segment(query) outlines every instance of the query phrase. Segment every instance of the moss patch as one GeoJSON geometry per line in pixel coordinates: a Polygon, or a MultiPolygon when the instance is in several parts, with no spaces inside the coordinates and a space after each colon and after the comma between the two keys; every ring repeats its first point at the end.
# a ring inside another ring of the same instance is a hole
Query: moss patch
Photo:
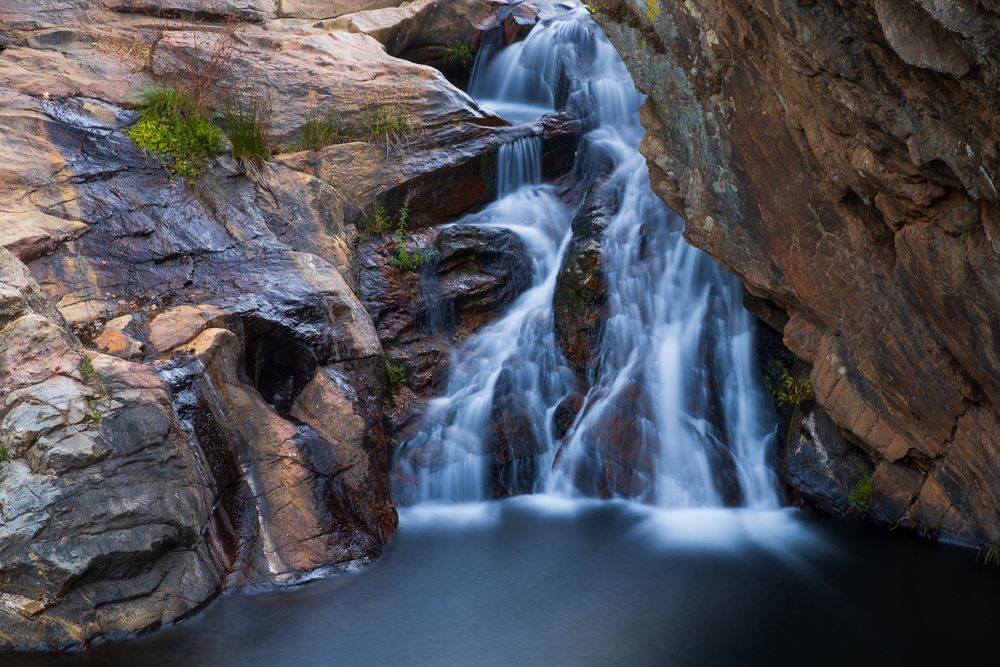
{"type": "Polygon", "coordinates": [[[203,173],[208,159],[220,151],[223,145],[222,132],[214,126],[206,114],[198,109],[191,99],[181,91],[169,87],[157,86],[143,92],[139,107],[141,111],[139,121],[128,130],[128,135],[139,148],[165,162],[171,174],[187,178],[197,178],[203,173]]]}

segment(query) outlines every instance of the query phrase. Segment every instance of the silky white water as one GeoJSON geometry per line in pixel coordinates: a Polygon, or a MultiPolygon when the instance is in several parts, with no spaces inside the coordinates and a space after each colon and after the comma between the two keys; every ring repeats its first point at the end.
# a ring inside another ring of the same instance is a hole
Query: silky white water
{"type": "Polygon", "coordinates": [[[614,494],[665,507],[716,507],[731,503],[758,508],[778,507],[776,484],[766,459],[775,431],[755,362],[753,321],[742,307],[742,285],[682,238],[683,223],[651,191],[646,164],[637,147],[643,135],[638,113],[643,100],[617,53],[582,7],[542,21],[523,41],[502,49],[498,39],[486,39],[477,59],[469,93],[513,123],[534,121],[543,114],[565,109],[581,119],[583,129],[574,170],[579,192],[598,192],[613,205],[603,234],[602,261],[608,288],[608,314],[581,410],[564,438],[555,438],[552,419],[558,405],[578,384],[556,344],[552,305],[556,282],[570,238],[572,220],[586,202],[561,202],[553,186],[541,184],[541,139],[528,137],[501,148],[497,159],[497,202],[458,223],[509,229],[521,238],[532,260],[533,284],[498,319],[455,349],[445,394],[431,402],[419,436],[401,446],[396,458],[397,500],[405,504],[429,500],[468,501],[492,497],[489,472],[493,435],[490,431],[495,394],[502,377],[503,390],[519,397],[537,453],[528,470],[504,472],[512,479],[529,475],[533,490],[572,496],[614,494]],[[607,481],[605,456],[617,445],[640,451],[646,464],[631,472],[630,491],[623,492],[607,481]],[[608,424],[626,414],[627,432],[609,430],[608,424]]]}

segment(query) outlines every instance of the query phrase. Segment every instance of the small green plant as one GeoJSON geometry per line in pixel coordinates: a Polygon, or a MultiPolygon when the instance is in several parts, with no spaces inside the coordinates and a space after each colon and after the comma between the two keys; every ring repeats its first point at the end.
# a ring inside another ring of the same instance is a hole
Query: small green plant
{"type": "Polygon", "coordinates": [[[429,261],[437,256],[437,251],[432,249],[423,251],[412,251],[402,245],[393,256],[389,260],[390,265],[401,270],[412,271],[417,271],[429,261]]]}
{"type": "Polygon", "coordinates": [[[406,382],[407,378],[406,372],[402,365],[394,361],[388,357],[385,357],[385,365],[390,391],[394,391],[399,387],[406,382]]]}
{"type": "Polygon", "coordinates": [[[244,167],[256,172],[260,171],[271,154],[269,134],[270,130],[271,106],[267,99],[251,98],[231,101],[225,108],[223,116],[227,137],[232,147],[232,154],[244,167]]]}
{"type": "Polygon", "coordinates": [[[874,491],[873,484],[873,480],[874,470],[868,469],[862,474],[849,494],[848,499],[852,506],[863,514],[867,514],[874,491]]]}
{"type": "Polygon", "coordinates": [[[467,44],[461,43],[449,46],[445,54],[445,59],[451,66],[468,66],[474,59],[472,48],[467,44]]]}
{"type": "Polygon", "coordinates": [[[778,374],[777,380],[769,382],[771,391],[779,405],[784,407],[791,406],[792,410],[786,434],[786,451],[791,443],[792,434],[795,424],[799,422],[802,407],[815,399],[811,381],[807,375],[800,373],[797,358],[791,371],[781,362],[775,360],[770,363],[772,371],[778,374]]]}
{"type": "Polygon", "coordinates": [[[433,249],[423,250],[409,250],[407,240],[406,231],[409,215],[409,206],[407,201],[403,205],[398,214],[398,222],[395,234],[396,251],[390,259],[389,264],[396,268],[409,271],[417,271],[426,263],[438,255],[437,251],[433,249]]]}
{"type": "Polygon", "coordinates": [[[88,384],[93,383],[96,379],[96,372],[94,368],[92,359],[88,356],[84,356],[78,366],[78,370],[83,381],[88,384]]]}
{"type": "Polygon", "coordinates": [[[97,400],[91,397],[85,398],[87,407],[84,422],[98,426],[102,423],[102,416],[98,410],[97,400]]]}
{"type": "Polygon", "coordinates": [[[981,546],[978,552],[978,560],[989,566],[1000,567],[1000,538],[981,546]]]}
{"type": "Polygon", "coordinates": [[[0,447],[0,463],[10,462],[11,458],[8,444],[2,444],[0,447]]]}
{"type": "Polygon", "coordinates": [[[772,391],[779,405],[800,407],[812,401],[814,397],[812,382],[807,376],[800,374],[795,367],[790,373],[787,368],[781,368],[781,372],[778,382],[772,385],[772,391]]]}
{"type": "Polygon", "coordinates": [[[413,125],[404,110],[397,106],[382,104],[367,117],[363,125],[363,130],[367,141],[385,146],[387,160],[391,150],[403,150],[407,144],[409,135],[412,131],[413,125]]]}
{"type": "Polygon", "coordinates": [[[138,122],[127,130],[128,135],[140,149],[168,163],[168,169],[175,175],[194,180],[203,173],[208,159],[220,151],[223,143],[221,131],[213,125],[206,113],[195,104],[191,97],[181,90],[164,86],[155,86],[142,91],[139,104],[140,114],[138,122]]]}
{"type": "Polygon", "coordinates": [[[197,105],[188,93],[178,88],[164,85],[153,85],[140,90],[140,97],[139,108],[143,116],[158,118],[181,117],[190,117],[196,115],[197,105]]]}
{"type": "Polygon", "coordinates": [[[391,226],[391,221],[384,207],[380,202],[373,205],[370,215],[365,216],[364,230],[367,235],[372,235],[379,236],[388,232],[391,226]]]}
{"type": "Polygon", "coordinates": [[[979,218],[975,218],[967,221],[959,228],[959,233],[957,237],[957,242],[961,245],[965,245],[969,237],[980,224],[979,218]]]}

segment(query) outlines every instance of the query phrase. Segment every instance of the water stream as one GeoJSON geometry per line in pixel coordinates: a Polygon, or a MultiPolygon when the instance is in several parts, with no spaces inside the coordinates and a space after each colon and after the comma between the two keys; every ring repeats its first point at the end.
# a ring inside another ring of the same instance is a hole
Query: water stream
{"type": "Polygon", "coordinates": [[[582,7],[545,20],[522,41],[502,49],[498,39],[487,39],[475,65],[470,91],[481,103],[514,122],[532,121],[544,114],[566,109],[582,119],[583,127],[574,173],[578,192],[598,193],[611,202],[602,244],[609,313],[600,342],[598,361],[577,419],[564,439],[554,437],[552,422],[557,405],[576,387],[574,377],[555,342],[552,305],[556,280],[570,236],[570,223],[589,200],[561,201],[552,185],[541,185],[541,140],[522,138],[499,150],[497,173],[498,202],[458,224],[500,227],[518,234],[532,255],[533,286],[496,321],[455,349],[447,389],[428,409],[421,435],[404,444],[397,459],[402,478],[417,481],[395,489],[399,502],[468,501],[492,497],[486,474],[490,450],[488,425],[500,375],[507,374],[505,390],[519,395],[539,454],[529,467],[533,489],[568,495],[609,495],[586,471],[601,468],[610,448],[625,447],[636,453],[634,492],[612,494],[669,507],[700,507],[739,504],[759,508],[778,507],[776,484],[766,462],[774,428],[755,368],[753,323],[742,307],[740,283],[682,238],[683,223],[651,191],[647,168],[638,148],[643,132],[638,115],[642,102],[620,57],[582,7]],[[607,423],[626,409],[630,427],[615,434],[607,423]]]}

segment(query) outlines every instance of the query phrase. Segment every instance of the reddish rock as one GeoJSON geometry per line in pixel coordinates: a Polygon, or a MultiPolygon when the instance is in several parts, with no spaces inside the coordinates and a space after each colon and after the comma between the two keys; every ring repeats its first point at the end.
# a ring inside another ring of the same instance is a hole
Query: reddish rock
{"type": "MultiPolygon", "coordinates": [[[[942,537],[977,545],[1000,537],[996,498],[1000,488],[1000,460],[991,456],[1000,427],[1000,348],[997,231],[1000,113],[994,51],[1000,15],[991,4],[931,2],[826,3],[760,0],[695,0],[683,3],[656,2],[654,11],[624,0],[603,0],[596,14],[649,98],[642,114],[648,133],[642,144],[656,192],[688,220],[686,237],[745,279],[749,290],[787,313],[785,340],[792,352],[811,363],[817,400],[838,427],[863,449],[876,469],[873,516],[888,524],[935,526],[942,537]]],[[[835,456],[801,467],[791,482],[829,510],[843,509],[852,482],[843,461],[835,456]]]]}

